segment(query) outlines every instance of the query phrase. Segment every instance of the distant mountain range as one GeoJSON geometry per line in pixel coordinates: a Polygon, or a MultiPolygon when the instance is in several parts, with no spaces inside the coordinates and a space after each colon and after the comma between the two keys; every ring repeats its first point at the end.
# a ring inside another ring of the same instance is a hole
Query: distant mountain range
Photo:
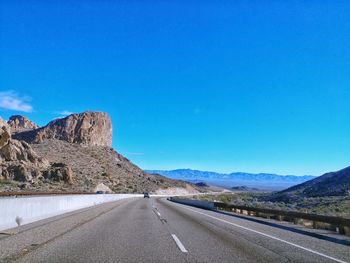
{"type": "Polygon", "coordinates": [[[314,179],[292,187],[280,192],[273,194],[269,199],[273,201],[283,201],[287,202],[292,201],[296,201],[306,197],[306,198],[313,197],[339,196],[350,196],[350,167],[348,167],[343,169],[336,172],[330,172],[318,177],[314,179]]]}
{"type": "Polygon", "coordinates": [[[228,188],[240,186],[244,186],[256,188],[263,190],[281,190],[316,178],[315,176],[307,175],[303,176],[287,175],[281,175],[265,173],[259,173],[257,174],[240,172],[228,173],[230,174],[212,172],[195,170],[187,169],[179,169],[175,170],[147,170],[146,172],[154,174],[158,174],[174,179],[183,180],[191,182],[197,182],[202,181],[208,184],[213,185],[220,186],[228,188]]]}

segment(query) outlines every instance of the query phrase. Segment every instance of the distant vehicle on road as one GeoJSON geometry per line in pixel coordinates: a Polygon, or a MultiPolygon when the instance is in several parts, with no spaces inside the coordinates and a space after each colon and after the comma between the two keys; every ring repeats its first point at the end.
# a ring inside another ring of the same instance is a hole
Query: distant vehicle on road
{"type": "Polygon", "coordinates": [[[150,198],[150,196],[148,192],[144,192],[144,198],[150,198]]]}
{"type": "Polygon", "coordinates": [[[103,191],[96,191],[96,194],[105,194],[105,192],[103,191]]]}

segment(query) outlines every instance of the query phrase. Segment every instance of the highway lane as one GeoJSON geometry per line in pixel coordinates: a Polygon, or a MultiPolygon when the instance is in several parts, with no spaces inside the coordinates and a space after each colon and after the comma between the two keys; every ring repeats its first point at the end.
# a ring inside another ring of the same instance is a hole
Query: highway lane
{"type": "Polygon", "coordinates": [[[155,202],[158,209],[171,218],[173,223],[170,226],[173,232],[177,232],[178,236],[183,238],[185,246],[202,262],[214,262],[219,258],[221,262],[332,262],[350,262],[350,247],[345,245],[338,244],[297,233],[231,216],[201,209],[173,203],[167,201],[163,199],[156,199],[155,202]],[[230,253],[234,253],[234,258],[239,260],[233,260],[229,257],[230,253]],[[204,245],[199,242],[204,240],[209,244],[204,245]],[[192,232],[196,234],[188,234],[192,232]],[[217,241],[213,241],[216,237],[217,241]]]}
{"type": "MultiPolygon", "coordinates": [[[[168,201],[164,198],[151,198],[149,199],[136,199],[120,202],[114,208],[110,203],[108,210],[86,222],[75,227],[43,244],[38,244],[35,249],[18,257],[16,262],[350,262],[350,247],[326,241],[238,218],[226,215],[173,203],[168,201]]],[[[67,219],[63,219],[60,224],[64,224],[67,219]]],[[[0,238],[0,252],[2,242],[0,238]]]]}

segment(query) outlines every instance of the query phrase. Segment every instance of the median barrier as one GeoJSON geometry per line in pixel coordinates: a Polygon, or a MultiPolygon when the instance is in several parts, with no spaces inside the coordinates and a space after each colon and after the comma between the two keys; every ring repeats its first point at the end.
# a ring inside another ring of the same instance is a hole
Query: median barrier
{"type": "Polygon", "coordinates": [[[215,208],[213,202],[205,201],[196,200],[186,199],[170,197],[169,200],[174,202],[179,203],[196,207],[200,208],[207,209],[211,210],[215,208]]]}
{"type": "Polygon", "coordinates": [[[108,202],[111,202],[128,198],[136,197],[140,197],[143,195],[131,194],[86,194],[82,195],[70,195],[38,196],[22,196],[4,197],[0,198],[0,230],[3,230],[26,224],[54,216],[80,209],[108,202]]]}

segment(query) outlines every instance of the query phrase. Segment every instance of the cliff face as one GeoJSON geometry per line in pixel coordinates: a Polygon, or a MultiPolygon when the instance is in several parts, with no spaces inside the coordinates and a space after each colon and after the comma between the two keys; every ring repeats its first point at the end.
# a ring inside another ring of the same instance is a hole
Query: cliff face
{"type": "Polygon", "coordinates": [[[37,129],[39,127],[35,123],[31,121],[27,118],[23,116],[19,115],[13,115],[15,116],[11,116],[8,122],[7,122],[10,128],[12,133],[22,132],[25,131],[37,129]]]}
{"type": "Polygon", "coordinates": [[[15,134],[14,138],[21,140],[24,140],[30,143],[41,143],[46,140],[53,139],[62,140],[71,143],[75,143],[87,146],[106,146],[110,147],[112,144],[112,126],[111,121],[107,113],[99,112],[85,112],[78,114],[73,114],[61,119],[57,119],[52,121],[44,127],[29,131],[15,134]]]}

